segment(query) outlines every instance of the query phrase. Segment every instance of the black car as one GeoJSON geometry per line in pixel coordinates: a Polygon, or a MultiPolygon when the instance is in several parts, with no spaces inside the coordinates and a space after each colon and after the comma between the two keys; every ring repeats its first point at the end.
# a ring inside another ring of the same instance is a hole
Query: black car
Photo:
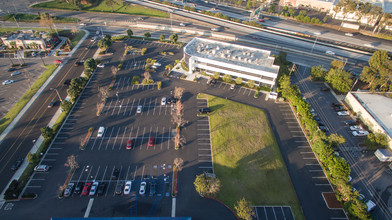
{"type": "Polygon", "coordinates": [[[22,164],[24,159],[22,158],[18,160],[12,165],[11,169],[14,171],[18,169],[21,165],[22,164]]]}
{"type": "Polygon", "coordinates": [[[118,183],[115,190],[115,194],[120,195],[122,192],[123,188],[123,184],[122,183],[118,183]]]}
{"type": "Polygon", "coordinates": [[[317,121],[317,124],[320,126],[325,126],[325,123],[321,121],[317,121]]]}
{"type": "Polygon", "coordinates": [[[198,112],[198,113],[202,114],[206,113],[210,113],[211,111],[211,109],[209,108],[201,108],[203,109],[199,109],[198,112]]]}
{"type": "Polygon", "coordinates": [[[347,109],[343,106],[335,106],[334,108],[336,112],[342,111],[346,111],[347,109]]]}
{"type": "Polygon", "coordinates": [[[354,120],[348,120],[344,121],[345,125],[351,126],[355,125],[358,125],[358,122],[354,120]]]}
{"type": "Polygon", "coordinates": [[[327,132],[328,130],[328,128],[324,126],[319,126],[319,129],[324,132],[327,132]]]}
{"type": "Polygon", "coordinates": [[[98,187],[97,192],[98,195],[103,195],[105,191],[106,187],[106,183],[102,182],[98,187]]]}
{"type": "Polygon", "coordinates": [[[177,101],[177,99],[173,97],[169,97],[167,100],[167,104],[175,104],[177,101]]]}
{"type": "Polygon", "coordinates": [[[344,106],[340,103],[334,102],[330,105],[333,107],[344,106]]]}
{"type": "Polygon", "coordinates": [[[6,71],[11,72],[16,70],[16,68],[12,68],[14,67],[10,68],[6,71]]]}
{"type": "Polygon", "coordinates": [[[211,79],[210,85],[215,85],[217,81],[214,79],[212,81],[211,79]]]}
{"type": "Polygon", "coordinates": [[[53,101],[48,104],[48,108],[53,108],[55,105],[56,107],[57,101],[53,101]]]}
{"type": "Polygon", "coordinates": [[[321,86],[320,91],[330,91],[330,88],[326,87],[322,87],[321,86]]]}
{"type": "Polygon", "coordinates": [[[149,196],[154,196],[156,192],[156,182],[154,181],[150,183],[150,187],[149,196]]]}
{"type": "Polygon", "coordinates": [[[75,188],[74,193],[79,194],[80,194],[84,186],[84,183],[82,182],[78,182],[75,188]]]}
{"type": "Polygon", "coordinates": [[[119,169],[115,169],[113,172],[112,176],[112,180],[117,180],[119,176],[119,171],[120,173],[119,169]]]}

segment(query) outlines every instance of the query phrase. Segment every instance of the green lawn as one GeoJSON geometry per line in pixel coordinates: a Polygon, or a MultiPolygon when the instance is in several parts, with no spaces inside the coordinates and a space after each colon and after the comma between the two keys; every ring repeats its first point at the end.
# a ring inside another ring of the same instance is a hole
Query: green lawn
{"type": "Polygon", "coordinates": [[[29,30],[45,31],[49,31],[49,29],[47,28],[27,28],[29,27],[23,28],[12,28],[6,27],[8,28],[0,28],[0,34],[11,33],[17,31],[26,29],[29,30]]]}
{"type": "Polygon", "coordinates": [[[263,110],[224,99],[204,94],[199,94],[200,98],[207,98],[209,106],[212,110],[210,116],[211,136],[213,159],[213,164],[215,173],[222,183],[221,191],[215,197],[226,204],[234,210],[234,204],[243,197],[250,201],[254,205],[287,205],[291,206],[296,219],[304,219],[301,208],[276,141],[269,124],[268,118],[263,110]]]}
{"type": "MultiPolygon", "coordinates": [[[[165,12],[145,7],[137,5],[132,5],[127,3],[123,4],[121,3],[113,6],[113,12],[110,6],[106,5],[105,1],[101,0],[102,1],[97,1],[97,3],[93,5],[89,6],[84,6],[80,9],[81,11],[102,12],[117,13],[135,15],[168,18],[167,12],[165,12]]],[[[33,6],[33,8],[49,8],[53,9],[74,10],[79,10],[77,7],[66,4],[64,1],[60,1],[56,0],[58,1],[53,1],[40,3],[33,6]]]]}
{"type": "MultiPolygon", "coordinates": [[[[16,22],[15,21],[15,19],[20,22],[39,22],[40,20],[40,16],[32,14],[11,14],[7,15],[3,15],[1,18],[6,21],[16,22]]],[[[78,21],[78,19],[77,18],[67,17],[61,17],[53,16],[53,22],[56,23],[77,23],[78,21]]]]}
{"type": "Polygon", "coordinates": [[[50,76],[57,67],[59,65],[46,65],[45,67],[47,68],[44,72],[26,92],[10,110],[0,121],[0,135],[12,121],[19,113],[32,97],[41,87],[50,76]]]}

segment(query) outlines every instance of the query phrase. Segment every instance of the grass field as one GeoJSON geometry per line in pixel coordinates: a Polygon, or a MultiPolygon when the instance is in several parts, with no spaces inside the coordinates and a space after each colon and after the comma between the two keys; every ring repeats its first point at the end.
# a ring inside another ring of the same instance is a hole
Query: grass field
{"type": "MultiPolygon", "coordinates": [[[[32,14],[21,14],[17,13],[19,14],[14,14],[4,15],[0,18],[6,21],[15,22],[15,20],[21,22],[39,22],[40,20],[40,16],[32,14]]],[[[77,18],[67,17],[60,17],[54,16],[53,18],[53,22],[56,23],[77,23],[78,21],[78,19],[77,18]]]]}
{"type": "Polygon", "coordinates": [[[116,13],[145,16],[158,17],[168,18],[167,12],[165,12],[137,5],[124,4],[120,3],[120,4],[113,5],[113,12],[110,6],[106,5],[105,1],[102,0],[97,2],[95,5],[88,6],[84,6],[80,9],[74,6],[66,4],[64,1],[53,1],[40,3],[33,6],[33,8],[46,8],[55,9],[72,10],[76,10],[96,12],[103,12],[116,13]]]}
{"type": "Polygon", "coordinates": [[[243,197],[250,201],[254,205],[290,205],[296,219],[304,219],[300,206],[278,146],[270,127],[268,119],[264,111],[250,106],[208,95],[200,94],[198,98],[208,98],[209,107],[213,110],[210,116],[211,135],[212,139],[213,163],[215,173],[222,183],[221,189],[216,198],[234,209],[234,204],[243,197]]]}
{"type": "Polygon", "coordinates": [[[6,27],[8,28],[0,28],[0,34],[9,33],[11,33],[17,31],[27,29],[25,30],[30,30],[45,31],[49,31],[49,29],[47,28],[27,28],[29,27],[23,28],[10,28],[6,27]]]}
{"type": "Polygon", "coordinates": [[[3,132],[19,113],[32,97],[41,87],[50,76],[57,67],[57,65],[46,65],[45,67],[47,68],[44,72],[26,92],[10,110],[0,121],[0,134],[3,132]]]}

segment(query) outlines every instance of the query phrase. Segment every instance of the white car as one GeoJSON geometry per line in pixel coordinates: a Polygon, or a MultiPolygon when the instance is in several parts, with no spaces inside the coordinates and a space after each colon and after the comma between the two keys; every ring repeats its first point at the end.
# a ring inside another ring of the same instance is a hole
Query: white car
{"type": "Polygon", "coordinates": [[[146,190],[146,182],[144,181],[142,182],[141,183],[139,193],[140,195],[144,195],[146,190]]]}
{"type": "Polygon", "coordinates": [[[352,37],[354,35],[351,33],[345,33],[346,36],[348,36],[352,37]]]}
{"type": "Polygon", "coordinates": [[[350,115],[348,111],[340,111],[336,113],[338,114],[336,115],[341,116],[346,116],[350,115]]]}
{"type": "Polygon", "coordinates": [[[6,80],[1,84],[6,85],[10,84],[15,82],[14,81],[14,80],[6,80]]]}
{"type": "Polygon", "coordinates": [[[95,181],[94,181],[90,190],[89,194],[90,196],[94,196],[96,192],[99,185],[99,182],[95,181]]]}
{"type": "Polygon", "coordinates": [[[64,196],[67,197],[69,197],[72,193],[73,189],[75,185],[75,183],[69,183],[64,192],[64,196]]]}
{"type": "Polygon", "coordinates": [[[85,25],[87,24],[83,23],[78,24],[81,26],[87,26],[85,25]]]}
{"type": "Polygon", "coordinates": [[[136,113],[141,113],[142,111],[142,106],[140,104],[138,107],[137,105],[137,109],[136,113]]]}
{"type": "Polygon", "coordinates": [[[125,184],[124,190],[123,194],[126,195],[130,194],[132,182],[131,181],[127,181],[125,184]]]}
{"type": "Polygon", "coordinates": [[[97,135],[98,138],[99,136],[99,138],[103,136],[105,129],[102,125],[101,127],[99,127],[97,135]]]}
{"type": "Polygon", "coordinates": [[[104,68],[106,66],[102,63],[101,63],[96,66],[99,68],[104,68]]]}
{"type": "Polygon", "coordinates": [[[367,209],[368,212],[373,211],[375,209],[376,205],[372,200],[368,200],[366,203],[367,209]]]}
{"type": "Polygon", "coordinates": [[[332,51],[328,50],[327,52],[326,50],[326,54],[333,55],[334,55],[336,54],[332,51]]]}
{"type": "Polygon", "coordinates": [[[353,136],[365,136],[369,135],[369,132],[367,131],[354,131],[352,132],[353,136]]]}
{"type": "Polygon", "coordinates": [[[163,97],[161,100],[161,104],[162,106],[166,105],[167,101],[166,97],[163,97]]]}
{"type": "Polygon", "coordinates": [[[362,127],[358,125],[353,125],[355,126],[350,126],[350,130],[357,131],[361,131],[364,129],[362,127]]]}
{"type": "Polygon", "coordinates": [[[235,88],[235,84],[232,84],[230,88],[230,90],[234,90],[235,88]]]}
{"type": "Polygon", "coordinates": [[[19,71],[14,71],[16,72],[12,72],[11,75],[12,76],[18,75],[22,73],[19,71]]]}

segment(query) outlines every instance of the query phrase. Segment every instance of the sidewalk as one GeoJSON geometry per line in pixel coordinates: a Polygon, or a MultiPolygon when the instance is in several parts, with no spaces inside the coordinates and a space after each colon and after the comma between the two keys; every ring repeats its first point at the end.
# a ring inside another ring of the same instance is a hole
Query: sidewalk
{"type": "MultiPolygon", "coordinates": [[[[0,142],[1,144],[6,137],[12,130],[19,121],[35,101],[41,94],[48,85],[58,73],[61,69],[66,63],[67,61],[80,46],[84,40],[88,37],[89,33],[87,30],[81,29],[86,33],[71,52],[56,69],[48,79],[36,93],[26,105],[17,116],[4,131],[0,136],[0,142]]],[[[0,196],[0,208],[5,201],[4,198],[4,194],[13,180],[18,180],[28,165],[27,154],[22,164],[12,177],[7,185],[3,190],[0,196]]],[[[44,139],[41,135],[34,143],[30,153],[35,153],[43,142],[44,139]]],[[[60,107],[47,126],[52,127],[61,113],[60,107]]]]}

